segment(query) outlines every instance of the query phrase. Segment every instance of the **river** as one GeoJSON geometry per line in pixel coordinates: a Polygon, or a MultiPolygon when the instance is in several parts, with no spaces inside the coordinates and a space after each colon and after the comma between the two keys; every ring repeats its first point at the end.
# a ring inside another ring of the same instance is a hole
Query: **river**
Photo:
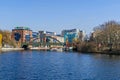
{"type": "Polygon", "coordinates": [[[120,80],[120,56],[111,56],[103,54],[85,54],[74,52],[56,52],[38,51],[15,51],[13,52],[9,52],[1,53],[0,56],[0,80],[120,80]]]}

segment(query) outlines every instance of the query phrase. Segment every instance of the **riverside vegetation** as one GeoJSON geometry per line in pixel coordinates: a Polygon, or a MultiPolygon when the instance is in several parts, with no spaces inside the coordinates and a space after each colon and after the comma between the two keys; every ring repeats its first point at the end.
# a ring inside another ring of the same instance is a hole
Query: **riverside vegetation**
{"type": "MultiPolygon", "coordinates": [[[[93,29],[93,34],[92,32],[89,38],[87,36],[85,40],[86,41],[81,41],[83,40],[78,39],[74,41],[73,42],[73,47],[76,48],[77,51],[82,52],[98,52],[102,53],[106,52],[107,53],[111,52],[115,53],[120,54],[120,23],[119,23],[115,21],[110,21],[106,22],[98,26],[93,29]]],[[[17,47],[16,41],[14,40],[12,40],[11,36],[11,32],[7,30],[0,30],[0,34],[4,35],[3,36],[2,42],[2,46],[9,45],[13,47],[17,47]]]]}
{"type": "Polygon", "coordinates": [[[0,28],[0,34],[2,34],[2,47],[8,46],[11,47],[15,47],[13,48],[17,47],[16,41],[11,38],[11,34],[13,33],[8,30],[1,30],[0,28]]]}
{"type": "Polygon", "coordinates": [[[107,22],[98,26],[94,28],[94,31],[91,35],[89,39],[87,37],[85,41],[82,41],[80,40],[73,44],[77,45],[75,46],[77,49],[77,51],[82,52],[94,52],[107,53],[120,54],[120,23],[114,21],[111,21],[107,22]]]}

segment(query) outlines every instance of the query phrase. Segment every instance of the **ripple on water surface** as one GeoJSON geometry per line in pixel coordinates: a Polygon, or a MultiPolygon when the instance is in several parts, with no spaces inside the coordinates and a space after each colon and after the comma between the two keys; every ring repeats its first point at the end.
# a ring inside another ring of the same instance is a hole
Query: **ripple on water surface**
{"type": "Polygon", "coordinates": [[[17,51],[15,52],[8,52],[0,54],[0,80],[119,80],[120,78],[120,56],[112,56],[97,54],[84,54],[72,52],[53,52],[35,51],[25,51],[21,52],[17,51]]]}

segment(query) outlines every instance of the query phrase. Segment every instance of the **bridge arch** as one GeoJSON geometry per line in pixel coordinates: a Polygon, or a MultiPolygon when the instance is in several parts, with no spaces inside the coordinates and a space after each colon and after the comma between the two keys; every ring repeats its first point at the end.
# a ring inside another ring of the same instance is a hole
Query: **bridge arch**
{"type": "Polygon", "coordinates": [[[41,42],[39,37],[34,38],[36,37],[32,38],[32,40],[31,44],[35,46],[35,45],[38,46],[44,46],[48,45],[46,46],[54,45],[58,45],[58,44],[62,46],[64,46],[64,43],[63,43],[54,37],[50,36],[46,36],[45,38],[46,38],[44,42],[41,42]],[[57,43],[51,42],[53,43],[49,42],[48,38],[52,39],[56,41],[57,41],[57,43]],[[39,41],[36,41],[37,40],[39,41]]]}
{"type": "Polygon", "coordinates": [[[62,45],[63,45],[63,43],[54,37],[51,36],[47,36],[47,37],[52,39],[55,40],[62,45]]]}

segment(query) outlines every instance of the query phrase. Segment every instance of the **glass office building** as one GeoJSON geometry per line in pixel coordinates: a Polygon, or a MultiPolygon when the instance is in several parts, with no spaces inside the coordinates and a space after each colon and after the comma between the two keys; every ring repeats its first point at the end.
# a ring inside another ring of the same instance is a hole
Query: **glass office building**
{"type": "Polygon", "coordinates": [[[68,30],[64,30],[63,29],[62,34],[64,37],[64,42],[66,42],[66,41],[70,43],[74,43],[73,42],[74,39],[78,39],[79,38],[80,30],[78,29],[72,29],[68,30]]]}

